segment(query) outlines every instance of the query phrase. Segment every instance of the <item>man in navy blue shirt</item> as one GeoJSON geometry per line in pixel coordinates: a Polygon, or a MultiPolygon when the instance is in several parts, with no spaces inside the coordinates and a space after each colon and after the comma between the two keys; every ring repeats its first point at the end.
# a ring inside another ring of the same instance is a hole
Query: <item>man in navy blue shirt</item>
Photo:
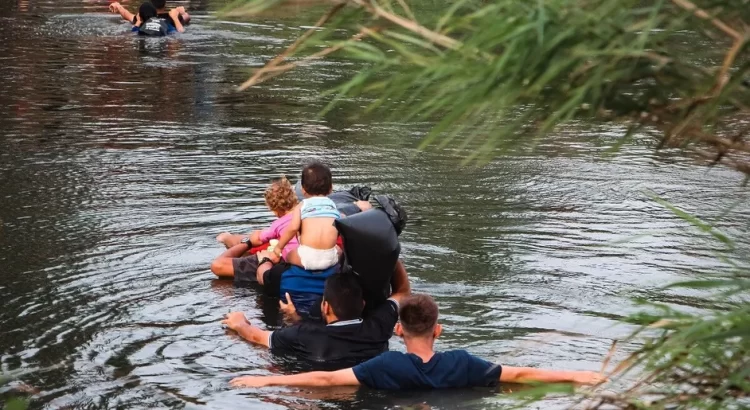
{"type": "Polygon", "coordinates": [[[404,339],[407,353],[387,352],[351,368],[330,372],[312,372],[283,376],[246,376],[231,380],[233,386],[263,387],[276,385],[317,386],[365,385],[372,388],[393,390],[408,389],[459,388],[464,387],[494,386],[499,382],[521,383],[526,382],[566,382],[582,384],[596,384],[606,380],[600,373],[585,371],[561,371],[497,365],[476,357],[462,350],[434,352],[433,347],[435,339],[441,334],[442,328],[438,322],[438,308],[432,297],[425,295],[414,295],[404,299],[399,310],[400,322],[395,328],[396,334],[404,339]]]}

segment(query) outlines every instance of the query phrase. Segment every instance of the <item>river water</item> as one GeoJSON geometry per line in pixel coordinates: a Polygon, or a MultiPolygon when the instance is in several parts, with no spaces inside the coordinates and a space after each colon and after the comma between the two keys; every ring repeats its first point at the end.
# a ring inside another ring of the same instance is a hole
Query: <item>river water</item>
{"type": "MultiPolygon", "coordinates": [[[[21,378],[35,393],[32,406],[87,408],[193,407],[228,408],[393,408],[421,403],[434,408],[481,408],[502,406],[503,393],[477,391],[397,395],[355,389],[312,391],[289,389],[231,390],[226,382],[236,375],[288,372],[299,368],[225,333],[218,321],[229,310],[244,310],[252,322],[264,327],[277,326],[276,301],[212,278],[207,265],[222,250],[213,237],[224,230],[242,232],[271,222],[261,194],[269,179],[284,174],[296,176],[305,158],[320,158],[331,164],[337,187],[365,184],[400,199],[411,217],[402,239],[404,260],[416,291],[436,296],[445,328],[439,349],[462,348],[495,361],[512,365],[598,370],[613,340],[625,337],[632,329],[617,320],[636,309],[633,296],[698,310],[708,302],[695,293],[661,289],[667,283],[721,268],[713,252],[722,248],[705,236],[683,228],[687,225],[647,197],[651,191],[706,219],[721,218],[721,228],[747,250],[747,191],[740,175],[722,168],[705,169],[670,153],[654,153],[650,137],[640,136],[615,156],[601,156],[624,130],[576,123],[542,142],[534,151],[502,155],[481,166],[461,166],[462,156],[451,150],[415,151],[430,124],[402,124],[351,116],[366,102],[353,99],[323,118],[315,116],[326,103],[317,95],[358,70],[345,60],[320,62],[239,94],[233,88],[315,20],[312,15],[225,22],[214,12],[224,5],[209,1],[185,3],[196,19],[187,33],[167,39],[142,39],[129,34],[129,26],[106,13],[106,2],[0,0],[0,369],[5,373],[30,372],[21,378]]],[[[555,398],[541,408],[564,404],[555,398]]],[[[404,349],[394,337],[392,349],[404,349]]]]}

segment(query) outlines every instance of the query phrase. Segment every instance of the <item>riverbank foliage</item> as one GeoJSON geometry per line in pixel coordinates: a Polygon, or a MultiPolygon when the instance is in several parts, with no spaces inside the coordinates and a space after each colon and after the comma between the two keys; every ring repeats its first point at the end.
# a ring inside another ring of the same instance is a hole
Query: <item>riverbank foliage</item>
{"type": "MultiPolygon", "coordinates": [[[[747,265],[723,255],[717,255],[731,269],[722,275],[705,271],[699,279],[674,283],[666,287],[672,289],[686,289],[711,295],[702,313],[689,314],[664,304],[640,301],[650,309],[646,312],[631,316],[626,320],[641,327],[630,339],[645,343],[639,349],[610,371],[613,377],[637,376],[638,380],[622,392],[585,394],[585,408],[662,409],[731,409],[750,408],[750,303],[750,276],[747,265]]],[[[714,227],[660,199],[655,199],[699,230],[710,235],[725,245],[726,254],[732,254],[736,244],[714,227]]]]}
{"type": "Polygon", "coordinates": [[[549,133],[559,124],[574,119],[617,121],[627,124],[630,130],[623,135],[622,144],[638,129],[657,132],[660,146],[676,147],[710,163],[722,163],[750,174],[750,146],[745,140],[750,129],[750,65],[747,26],[750,4],[748,0],[715,1],[663,0],[644,2],[637,0],[461,0],[441,6],[422,0],[412,7],[406,0],[351,0],[345,1],[301,0],[239,0],[230,11],[236,15],[260,13],[270,8],[282,9],[294,6],[328,6],[316,25],[276,58],[254,74],[241,88],[252,86],[312,60],[334,55],[363,60],[367,67],[334,90],[338,101],[362,94],[372,98],[368,111],[384,108],[399,120],[439,120],[424,143],[473,147],[469,159],[486,158],[549,133]]]}
{"type": "MultiPolygon", "coordinates": [[[[423,144],[468,148],[468,160],[486,159],[521,146],[531,146],[563,123],[578,120],[614,122],[628,126],[615,148],[640,131],[657,137],[657,148],[670,147],[711,165],[723,164],[750,176],[750,146],[746,140],[750,131],[750,0],[527,0],[458,0],[441,7],[422,7],[427,0],[408,2],[404,0],[242,0],[232,5],[230,14],[247,15],[293,7],[325,7],[315,25],[239,87],[245,89],[318,59],[347,57],[364,61],[363,70],[334,89],[332,106],[362,96],[371,99],[364,111],[388,114],[402,121],[432,121],[436,123],[423,144]]],[[[732,274],[707,273],[702,279],[671,285],[675,288],[693,288],[711,294],[712,304],[705,314],[689,314],[666,305],[650,304],[644,312],[627,320],[642,326],[637,338],[645,344],[612,371],[612,378],[637,371],[640,379],[619,393],[583,392],[581,406],[636,409],[683,408],[720,409],[750,407],[750,279],[747,268],[723,254],[718,256],[732,269],[732,274]]],[[[724,243],[728,251],[736,251],[733,243],[711,225],[693,218],[671,205],[666,205],[701,231],[724,243]]]]}

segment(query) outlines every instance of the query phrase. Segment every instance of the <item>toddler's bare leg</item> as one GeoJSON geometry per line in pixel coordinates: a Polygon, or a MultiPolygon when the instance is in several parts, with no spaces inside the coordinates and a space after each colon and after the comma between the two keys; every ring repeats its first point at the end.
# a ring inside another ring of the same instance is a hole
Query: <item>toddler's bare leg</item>
{"type": "Polygon", "coordinates": [[[297,251],[297,249],[293,249],[295,250],[290,251],[285,259],[288,263],[304,268],[304,267],[297,251]]]}

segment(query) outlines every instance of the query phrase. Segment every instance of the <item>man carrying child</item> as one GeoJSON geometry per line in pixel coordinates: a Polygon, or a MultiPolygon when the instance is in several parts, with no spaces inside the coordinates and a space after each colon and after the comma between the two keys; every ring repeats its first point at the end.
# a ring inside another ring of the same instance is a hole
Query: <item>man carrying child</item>
{"type": "Polygon", "coordinates": [[[109,8],[111,12],[120,14],[123,19],[133,24],[133,31],[137,31],[140,33],[152,35],[164,35],[173,31],[184,32],[184,26],[190,22],[190,16],[186,11],[184,7],[180,6],[168,11],[166,8],[166,0],[153,0],[142,3],[137,14],[133,14],[118,2],[114,2],[110,4],[109,8]]]}

